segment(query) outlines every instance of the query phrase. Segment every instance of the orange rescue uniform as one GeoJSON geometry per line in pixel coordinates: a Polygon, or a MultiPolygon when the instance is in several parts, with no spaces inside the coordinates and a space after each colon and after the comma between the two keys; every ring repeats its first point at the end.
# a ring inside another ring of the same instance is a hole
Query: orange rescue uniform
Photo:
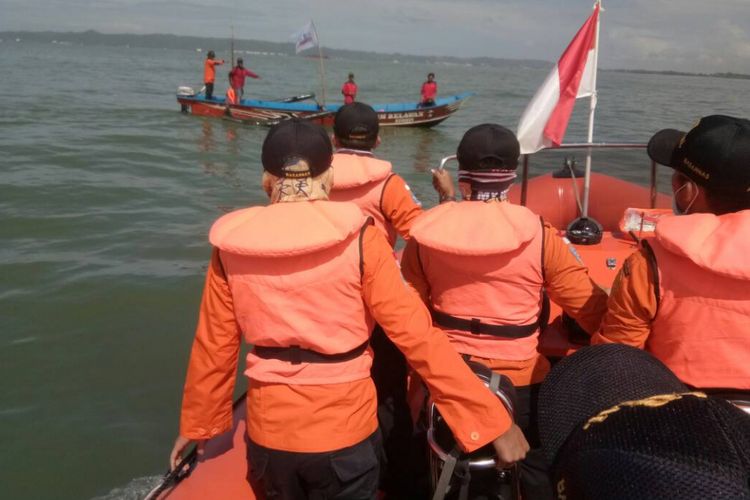
{"type": "MultiPolygon", "coordinates": [[[[461,360],[442,332],[432,326],[430,315],[417,294],[405,284],[393,257],[392,250],[380,231],[368,225],[362,235],[362,298],[377,322],[382,326],[396,346],[403,351],[415,370],[426,380],[447,421],[453,424],[457,441],[467,451],[473,451],[495,439],[510,427],[511,420],[496,397],[491,394],[461,360]]],[[[322,452],[348,447],[364,440],[377,428],[375,387],[370,377],[350,382],[321,385],[296,385],[249,382],[247,402],[249,436],[256,443],[269,448],[295,452],[322,452]]],[[[232,429],[232,402],[241,338],[229,283],[222,266],[221,251],[214,249],[208,270],[183,397],[180,428],[181,435],[193,440],[205,440],[232,429]]],[[[347,311],[330,311],[330,314],[345,314],[347,311]]]]}
{"type": "MultiPolygon", "coordinates": [[[[606,310],[607,294],[591,280],[585,267],[581,265],[568,246],[558,235],[556,229],[544,222],[541,258],[543,282],[544,288],[550,299],[559,305],[578,321],[581,327],[588,332],[595,332],[606,310]]],[[[521,360],[496,359],[491,357],[472,356],[473,359],[482,363],[495,371],[509,376],[513,382],[518,387],[541,383],[550,369],[550,363],[543,354],[537,353],[530,358],[521,360]]],[[[425,303],[430,304],[431,287],[420,263],[419,247],[411,243],[405,249],[401,265],[405,277],[417,290],[425,303]]],[[[464,203],[480,203],[478,202],[460,202],[464,203]]],[[[535,223],[540,224],[537,218],[535,223]]]]}
{"type": "Polygon", "coordinates": [[[215,66],[224,64],[224,61],[220,59],[206,59],[204,65],[204,83],[214,83],[215,79],[215,66]]]}
{"type": "Polygon", "coordinates": [[[645,241],[649,248],[642,248],[627,259],[614,282],[608,306],[600,331],[592,337],[592,343],[622,343],[646,349],[667,365],[685,384],[704,389],[750,389],[750,339],[747,318],[750,313],[750,269],[747,257],[750,251],[747,229],[750,225],[750,210],[720,216],[704,214],[665,218],[658,222],[655,237],[645,241]]]}
{"type": "Polygon", "coordinates": [[[375,158],[372,152],[344,148],[337,151],[334,155],[333,163],[334,171],[334,186],[328,198],[332,201],[350,201],[358,205],[365,214],[373,217],[376,225],[385,232],[392,247],[396,242],[396,233],[405,240],[409,239],[410,229],[414,221],[422,212],[421,204],[417,201],[410,188],[403,178],[391,171],[392,167],[389,162],[375,158]]]}

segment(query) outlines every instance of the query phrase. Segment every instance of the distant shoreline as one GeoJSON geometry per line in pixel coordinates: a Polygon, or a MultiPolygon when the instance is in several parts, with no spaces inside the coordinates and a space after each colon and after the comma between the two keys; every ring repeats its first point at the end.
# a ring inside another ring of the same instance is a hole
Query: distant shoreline
{"type": "Polygon", "coordinates": [[[685,72],[666,70],[654,70],[632,69],[610,69],[601,71],[606,71],[623,73],[646,74],[676,76],[710,77],[717,78],[750,80],[750,75],[730,72],[706,73],[699,73],[685,72]]]}
{"type": "MultiPolygon", "coordinates": [[[[72,43],[125,47],[186,49],[191,50],[213,48],[218,51],[223,47],[228,50],[230,38],[200,37],[166,34],[106,34],[91,30],[79,32],[27,31],[0,31],[0,39],[4,42],[11,42],[17,38],[33,40],[38,42],[67,44],[72,43]]],[[[515,59],[484,57],[464,57],[371,52],[324,47],[325,57],[363,59],[367,60],[394,61],[402,63],[438,63],[512,67],[538,69],[548,69],[552,67],[553,62],[533,59],[515,59]]],[[[294,55],[294,48],[292,42],[286,43],[247,39],[236,39],[234,43],[235,51],[274,55],[294,55]]],[[[600,71],[624,73],[675,76],[706,77],[716,78],[750,80],[750,74],[728,72],[706,73],[697,73],[667,70],[623,69],[606,69],[600,67],[600,71]]]]}
{"type": "MultiPolygon", "coordinates": [[[[212,49],[219,55],[223,52],[229,52],[230,38],[199,37],[164,34],[105,34],[91,30],[81,32],[56,32],[6,31],[0,32],[0,40],[11,41],[18,38],[47,43],[99,45],[119,47],[160,48],[191,50],[212,49]]],[[[407,63],[436,63],[514,67],[522,67],[540,69],[549,69],[553,63],[541,60],[480,57],[465,57],[422,55],[395,53],[384,53],[333,48],[324,46],[323,51],[326,58],[340,58],[407,63]]],[[[274,42],[248,39],[234,39],[234,52],[243,51],[268,55],[295,55],[293,43],[274,42]]]]}

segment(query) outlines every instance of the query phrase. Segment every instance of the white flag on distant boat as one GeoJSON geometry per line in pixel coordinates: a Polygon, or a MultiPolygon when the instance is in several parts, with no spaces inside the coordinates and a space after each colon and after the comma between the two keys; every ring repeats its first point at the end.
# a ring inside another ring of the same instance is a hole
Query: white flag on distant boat
{"type": "Polygon", "coordinates": [[[525,109],[519,122],[517,135],[521,148],[521,154],[530,154],[546,147],[561,145],[576,99],[593,95],[595,91],[596,71],[596,33],[600,10],[598,1],[593,13],[583,25],[570,43],[553,69],[525,109]]]}
{"type": "Polygon", "coordinates": [[[295,40],[295,50],[297,54],[307,49],[318,46],[318,39],[316,29],[311,19],[301,31],[292,36],[295,40]]]}

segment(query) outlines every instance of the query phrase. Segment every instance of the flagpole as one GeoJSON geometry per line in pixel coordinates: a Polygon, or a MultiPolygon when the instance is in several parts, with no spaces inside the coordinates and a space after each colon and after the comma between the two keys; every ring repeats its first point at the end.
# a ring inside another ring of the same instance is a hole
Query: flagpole
{"type": "Polygon", "coordinates": [[[235,65],[234,50],[234,29],[233,24],[230,26],[231,30],[231,34],[230,53],[231,65],[231,69],[233,69],[235,65]]]}
{"type": "Polygon", "coordinates": [[[311,24],[313,28],[317,42],[319,55],[319,69],[321,81],[322,91],[321,95],[322,97],[322,106],[325,107],[326,97],[326,89],[325,72],[323,60],[322,45],[318,34],[317,29],[312,20],[311,19],[311,24]]]}
{"type": "MultiPolygon", "coordinates": [[[[597,18],[597,22],[595,34],[595,47],[593,61],[592,92],[590,102],[587,142],[593,144],[593,135],[595,111],[598,91],[596,86],[597,82],[599,45],[601,13],[601,0],[597,0],[595,6],[599,5],[599,15],[597,18]]],[[[587,151],[585,168],[583,200],[582,207],[582,217],[588,217],[591,170],[592,154],[591,147],[587,151]]]]}

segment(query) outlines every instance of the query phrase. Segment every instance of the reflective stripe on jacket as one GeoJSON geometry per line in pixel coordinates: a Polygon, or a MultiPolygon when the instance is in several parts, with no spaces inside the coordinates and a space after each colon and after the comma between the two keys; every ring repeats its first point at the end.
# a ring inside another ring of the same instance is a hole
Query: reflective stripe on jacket
{"type": "Polygon", "coordinates": [[[395,244],[398,234],[391,223],[387,221],[381,207],[383,191],[389,178],[393,175],[391,163],[368,155],[364,155],[344,153],[337,153],[333,155],[334,184],[328,199],[332,201],[347,201],[355,203],[367,215],[372,217],[376,227],[383,231],[392,247],[395,244]]]}
{"type": "MultiPolygon", "coordinates": [[[[295,346],[324,354],[337,354],[350,351],[368,341],[373,324],[369,311],[362,299],[360,237],[366,218],[355,204],[316,201],[300,203],[281,203],[235,211],[219,219],[212,228],[209,237],[212,244],[219,248],[235,306],[236,319],[247,343],[264,347],[286,347],[295,346]]],[[[352,360],[332,363],[294,363],[277,359],[263,359],[252,352],[248,353],[246,375],[261,382],[291,384],[327,384],[348,382],[369,377],[372,355],[369,348],[352,360]]]]}
{"type": "MultiPolygon", "coordinates": [[[[519,326],[535,324],[539,319],[543,286],[542,255],[543,232],[539,217],[524,207],[502,202],[465,201],[458,203],[445,203],[426,212],[415,221],[410,234],[419,244],[419,258],[430,288],[430,304],[434,310],[468,320],[479,320],[482,324],[519,326]]],[[[530,336],[514,339],[443,328],[459,352],[488,358],[510,360],[525,360],[536,357],[539,331],[537,327],[530,336]]]]}
{"type": "Polygon", "coordinates": [[[648,241],[658,267],[658,307],[646,345],[647,349],[668,366],[685,383],[700,388],[750,389],[750,210],[725,215],[699,214],[664,219],[657,224],[656,237],[648,241]]]}

